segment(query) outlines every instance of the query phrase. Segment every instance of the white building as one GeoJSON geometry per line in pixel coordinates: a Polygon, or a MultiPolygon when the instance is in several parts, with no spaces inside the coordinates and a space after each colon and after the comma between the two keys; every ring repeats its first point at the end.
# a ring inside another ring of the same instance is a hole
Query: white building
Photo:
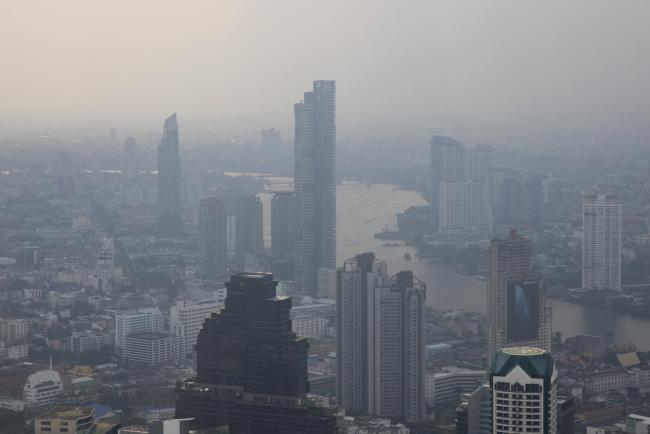
{"type": "Polygon", "coordinates": [[[586,195],[583,204],[583,239],[582,262],[582,287],[589,289],[608,289],[621,290],[621,246],[622,224],[622,205],[613,194],[586,195]]]}
{"type": "Polygon", "coordinates": [[[162,363],[175,363],[182,359],[184,352],[183,337],[155,332],[145,332],[143,333],[137,333],[126,336],[125,342],[122,354],[124,359],[139,363],[150,365],[158,365],[162,363]]]}
{"type": "Polygon", "coordinates": [[[24,400],[34,407],[38,407],[42,406],[51,405],[55,403],[59,395],[63,394],[63,383],[58,372],[51,370],[43,370],[35,373],[29,376],[23,390],[24,396],[24,400]]]}
{"type": "Polygon", "coordinates": [[[196,343],[198,335],[203,325],[205,319],[209,317],[211,313],[219,311],[223,306],[223,302],[216,299],[203,299],[201,300],[180,300],[170,307],[170,327],[174,335],[182,337],[184,341],[184,354],[190,353],[194,352],[194,347],[196,343]]]}
{"type": "Polygon", "coordinates": [[[159,332],[163,330],[163,317],[159,308],[145,308],[137,310],[119,313],[115,315],[115,343],[116,347],[123,347],[125,342],[126,336],[132,334],[146,332],[159,332]]]}
{"type": "Polygon", "coordinates": [[[554,362],[549,353],[541,349],[526,347],[503,348],[497,353],[489,375],[490,380],[491,396],[492,433],[497,434],[531,433],[536,434],[557,434],[557,372],[554,362]]]}
{"type": "Polygon", "coordinates": [[[459,369],[455,367],[449,367],[441,372],[426,374],[427,393],[427,400],[430,406],[434,407],[445,404],[455,404],[460,402],[464,394],[474,391],[482,383],[487,380],[487,372],[479,370],[471,370],[459,369]]]}
{"type": "Polygon", "coordinates": [[[439,183],[439,214],[438,219],[440,232],[468,231],[488,234],[492,232],[493,224],[493,213],[490,201],[490,191],[487,181],[479,181],[471,180],[448,182],[444,181],[439,183]]]}

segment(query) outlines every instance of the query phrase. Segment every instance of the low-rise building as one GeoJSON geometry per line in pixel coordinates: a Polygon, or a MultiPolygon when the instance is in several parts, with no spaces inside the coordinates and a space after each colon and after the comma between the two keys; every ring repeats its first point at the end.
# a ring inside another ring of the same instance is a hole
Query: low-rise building
{"type": "Polygon", "coordinates": [[[24,400],[29,403],[32,407],[39,407],[54,404],[59,396],[63,393],[63,383],[58,372],[53,370],[43,370],[35,373],[29,376],[23,390],[24,396],[24,400]]]}
{"type": "Polygon", "coordinates": [[[95,414],[93,408],[71,407],[56,407],[35,418],[34,422],[35,434],[95,434],[97,431],[95,420],[95,414]]]}

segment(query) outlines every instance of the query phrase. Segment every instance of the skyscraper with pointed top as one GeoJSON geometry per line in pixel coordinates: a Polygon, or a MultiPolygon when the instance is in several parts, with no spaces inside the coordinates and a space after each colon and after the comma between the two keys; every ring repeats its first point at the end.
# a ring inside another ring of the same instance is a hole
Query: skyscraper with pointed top
{"type": "Polygon", "coordinates": [[[179,132],[176,114],[173,114],[165,120],[161,142],[158,148],[158,199],[159,234],[163,237],[169,237],[178,236],[181,231],[181,164],[179,152],[179,132]]]}
{"type": "Polygon", "coordinates": [[[304,93],[304,100],[295,105],[295,212],[294,253],[294,282],[296,289],[310,295],[316,295],[316,277],[319,267],[334,270],[336,266],[336,185],[335,168],[336,134],[335,109],[336,89],[335,81],[318,80],[313,83],[313,91],[304,93]]]}

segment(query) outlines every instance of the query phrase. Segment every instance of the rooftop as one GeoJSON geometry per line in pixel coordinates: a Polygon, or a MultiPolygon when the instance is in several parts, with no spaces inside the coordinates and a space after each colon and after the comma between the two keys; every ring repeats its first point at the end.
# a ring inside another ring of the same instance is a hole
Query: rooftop
{"type": "Polygon", "coordinates": [[[554,362],[549,353],[539,348],[523,347],[512,347],[500,350],[496,355],[492,364],[490,371],[491,375],[504,376],[517,366],[521,367],[531,378],[546,378],[552,375],[554,368],[554,362]]]}
{"type": "Polygon", "coordinates": [[[90,415],[95,411],[91,408],[79,407],[55,407],[40,415],[37,419],[50,419],[54,418],[63,419],[70,419],[74,420],[86,416],[90,415]]]}

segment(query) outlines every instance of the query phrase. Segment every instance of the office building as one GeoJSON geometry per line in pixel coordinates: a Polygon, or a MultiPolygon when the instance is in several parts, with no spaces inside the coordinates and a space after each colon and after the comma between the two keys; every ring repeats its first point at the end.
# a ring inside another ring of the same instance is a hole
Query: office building
{"type": "Polygon", "coordinates": [[[193,353],[197,340],[198,335],[206,318],[208,318],[213,312],[217,312],[223,307],[223,303],[216,299],[204,299],[200,300],[180,300],[170,307],[170,328],[175,335],[182,337],[185,345],[184,354],[193,353]]]}
{"type": "Polygon", "coordinates": [[[334,409],[324,401],[310,397],[307,370],[308,344],[306,338],[297,336],[291,329],[291,298],[275,294],[277,284],[271,273],[243,273],[232,276],[227,285],[227,297],[224,311],[212,314],[205,322],[197,341],[197,377],[180,385],[177,390],[176,418],[194,418],[193,425],[197,428],[229,425],[231,434],[255,434],[259,433],[290,434],[333,434],[337,432],[334,409]]]}
{"type": "Polygon", "coordinates": [[[183,337],[157,332],[145,332],[126,335],[122,358],[131,362],[153,366],[164,364],[178,363],[183,357],[185,352],[185,347],[183,341],[183,337]]]}
{"type": "Polygon", "coordinates": [[[452,138],[440,136],[434,136],[431,141],[431,200],[433,229],[437,232],[438,226],[440,197],[440,182],[460,182],[465,181],[465,168],[464,147],[462,143],[452,138]]]}
{"type": "Polygon", "coordinates": [[[206,197],[205,193],[204,172],[200,169],[191,169],[186,172],[183,181],[183,191],[182,193],[183,203],[190,207],[195,208],[199,206],[201,200],[206,197]]]}
{"type": "Polygon", "coordinates": [[[488,181],[489,172],[493,169],[493,152],[491,147],[489,146],[479,144],[472,148],[467,150],[465,156],[465,179],[473,181],[488,181]]]}
{"type": "Polygon", "coordinates": [[[55,407],[40,415],[34,419],[34,426],[35,434],[93,434],[97,432],[97,427],[95,421],[95,412],[93,408],[71,407],[55,407]]]}
{"type": "Polygon", "coordinates": [[[294,248],[294,285],[297,290],[312,296],[316,295],[317,268],[336,269],[336,178],[335,171],[336,137],[335,109],[336,87],[334,81],[315,81],[311,92],[305,92],[304,100],[294,105],[295,119],[295,170],[294,183],[295,187],[294,248]]]}
{"type": "Polygon", "coordinates": [[[415,279],[410,271],[403,271],[391,277],[387,273],[386,263],[376,260],[373,253],[364,253],[346,261],[337,276],[337,402],[349,415],[370,414],[410,422],[420,421],[424,418],[425,404],[425,379],[424,374],[425,354],[423,324],[424,308],[426,293],[424,285],[415,279]]]}
{"type": "Polygon", "coordinates": [[[490,386],[486,383],[480,385],[470,393],[464,394],[461,403],[456,410],[455,427],[456,425],[456,434],[491,434],[490,413],[490,386]]]}
{"type": "Polygon", "coordinates": [[[31,407],[40,407],[54,404],[59,396],[63,393],[63,382],[58,372],[51,369],[37,372],[29,376],[23,389],[23,398],[31,407]]]}
{"type": "Polygon", "coordinates": [[[576,421],[575,418],[575,401],[573,397],[566,397],[558,396],[557,401],[557,422],[558,426],[557,430],[557,434],[574,434],[576,421]]]}
{"type": "Polygon", "coordinates": [[[9,345],[15,342],[27,339],[29,328],[29,321],[25,319],[0,319],[0,340],[9,345]]]}
{"type": "Polygon", "coordinates": [[[588,289],[600,289],[621,290],[621,245],[622,223],[622,206],[614,194],[586,195],[583,202],[583,236],[582,259],[582,287],[588,289]]]}
{"type": "Polygon", "coordinates": [[[492,356],[501,348],[513,346],[534,346],[550,352],[551,340],[551,308],[546,302],[544,289],[530,262],[531,252],[531,241],[520,236],[513,229],[507,238],[492,240],[489,253],[489,263],[487,287],[488,297],[488,357],[492,356]]]}
{"type": "Polygon", "coordinates": [[[495,356],[490,369],[489,378],[491,393],[491,409],[492,433],[497,434],[526,433],[557,434],[557,372],[554,362],[549,353],[541,349],[526,347],[514,347],[501,349],[495,356]]]}
{"type": "Polygon", "coordinates": [[[452,232],[459,231],[491,234],[493,226],[492,208],[490,201],[489,184],[485,181],[441,181],[439,185],[438,228],[439,232],[452,232]]]}
{"type": "Polygon", "coordinates": [[[543,222],[544,207],[543,184],[543,178],[539,177],[531,177],[524,180],[513,178],[504,178],[499,188],[499,195],[497,209],[498,222],[503,225],[537,225],[543,222]]]}
{"type": "Polygon", "coordinates": [[[208,279],[219,279],[226,277],[227,257],[227,234],[226,221],[227,217],[226,206],[220,199],[212,197],[204,199],[200,202],[198,221],[199,245],[199,266],[201,276],[208,279]]]}
{"type": "Polygon", "coordinates": [[[124,144],[124,155],[123,174],[127,180],[134,180],[137,175],[137,166],[136,139],[133,137],[126,137],[124,144]]]}
{"type": "Polygon", "coordinates": [[[274,162],[278,160],[277,156],[280,152],[280,150],[282,143],[281,135],[280,131],[273,128],[262,130],[262,148],[263,162],[266,167],[272,166],[274,162]]]}
{"type": "Polygon", "coordinates": [[[432,395],[429,400],[431,406],[436,407],[447,404],[456,404],[461,401],[463,394],[474,391],[477,387],[487,380],[487,372],[479,370],[471,370],[461,369],[454,367],[450,367],[440,372],[432,373],[427,373],[427,382],[433,380],[432,395]]]}
{"type": "Polygon", "coordinates": [[[258,256],[263,254],[264,247],[263,234],[263,206],[261,200],[257,197],[253,195],[240,197],[237,203],[235,229],[236,259],[237,265],[240,270],[244,270],[246,256],[258,256]]]}
{"type": "Polygon", "coordinates": [[[161,142],[158,148],[158,204],[159,232],[161,237],[172,237],[180,235],[181,229],[181,161],[179,151],[179,131],[176,116],[176,114],[173,114],[165,120],[161,142]]]}
{"type": "Polygon", "coordinates": [[[281,280],[287,280],[291,278],[290,273],[290,261],[293,244],[293,233],[294,227],[293,223],[294,213],[294,194],[291,192],[276,192],[271,200],[271,246],[272,270],[275,277],[281,280]]]}
{"type": "Polygon", "coordinates": [[[115,316],[115,346],[119,348],[124,346],[127,336],[135,333],[154,332],[162,332],[164,323],[162,314],[159,308],[143,308],[138,310],[118,313],[115,316]]]}

